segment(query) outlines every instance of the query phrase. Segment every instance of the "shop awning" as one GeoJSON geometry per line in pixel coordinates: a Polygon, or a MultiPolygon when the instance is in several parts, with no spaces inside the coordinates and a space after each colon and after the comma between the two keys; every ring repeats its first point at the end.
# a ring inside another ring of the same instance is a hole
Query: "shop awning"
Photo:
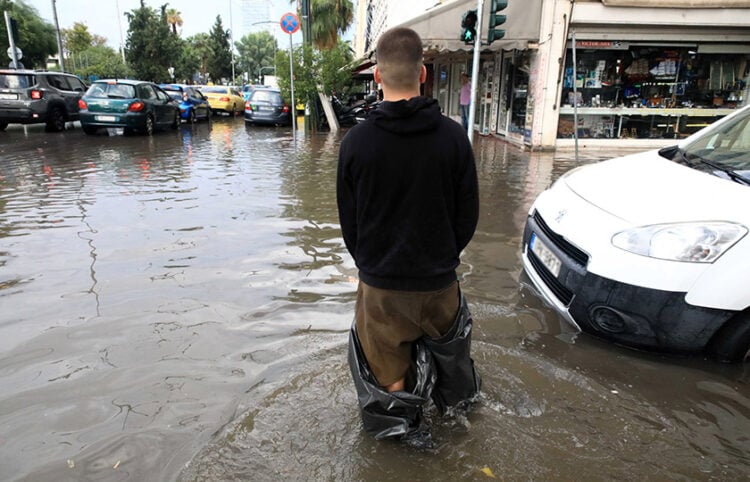
{"type": "MultiPolygon", "coordinates": [[[[461,32],[461,20],[464,13],[468,10],[476,9],[477,0],[459,0],[439,6],[407,21],[397,26],[411,28],[421,35],[424,45],[426,59],[437,53],[472,50],[473,45],[468,45],[459,39],[461,32]]],[[[526,49],[529,42],[538,42],[541,19],[542,0],[526,0],[522,1],[509,1],[506,9],[501,12],[508,18],[502,28],[506,31],[505,37],[481,48],[484,51],[490,51],[520,49],[526,49]]],[[[482,28],[481,39],[486,42],[487,22],[487,14],[490,1],[485,0],[485,13],[482,20],[482,28]]]]}

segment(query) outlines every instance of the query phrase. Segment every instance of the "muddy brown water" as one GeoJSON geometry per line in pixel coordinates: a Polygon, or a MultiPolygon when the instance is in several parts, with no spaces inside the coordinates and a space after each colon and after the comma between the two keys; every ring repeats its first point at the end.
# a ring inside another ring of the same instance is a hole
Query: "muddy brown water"
{"type": "Polygon", "coordinates": [[[0,480],[264,481],[505,480],[746,480],[750,471],[750,376],[746,367],[636,352],[576,334],[528,288],[520,260],[520,239],[527,211],[536,195],[564,172],[582,162],[596,162],[602,155],[586,155],[577,163],[570,154],[528,153],[492,138],[477,138],[475,145],[481,192],[481,217],[477,233],[465,253],[459,273],[475,319],[473,355],[484,381],[480,403],[467,419],[443,419],[431,414],[438,449],[424,453],[371,439],[362,432],[346,359],[346,344],[356,286],[356,270],[340,239],[335,202],[335,167],[339,135],[300,135],[294,143],[289,129],[245,128],[242,119],[225,118],[147,137],[114,135],[85,136],[79,128],[56,134],[13,126],[0,136],[0,480]]]}

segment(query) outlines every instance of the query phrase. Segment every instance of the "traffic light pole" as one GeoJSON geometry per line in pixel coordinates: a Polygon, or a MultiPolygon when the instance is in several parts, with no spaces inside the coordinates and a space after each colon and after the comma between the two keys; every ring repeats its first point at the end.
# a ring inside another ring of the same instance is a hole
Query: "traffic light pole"
{"type": "Polygon", "coordinates": [[[481,43],[481,23],[483,8],[483,0],[477,0],[477,17],[476,30],[477,34],[475,36],[471,76],[471,95],[470,99],[468,123],[467,133],[470,143],[473,143],[473,132],[475,116],[476,106],[478,80],[480,51],[481,43]]]}

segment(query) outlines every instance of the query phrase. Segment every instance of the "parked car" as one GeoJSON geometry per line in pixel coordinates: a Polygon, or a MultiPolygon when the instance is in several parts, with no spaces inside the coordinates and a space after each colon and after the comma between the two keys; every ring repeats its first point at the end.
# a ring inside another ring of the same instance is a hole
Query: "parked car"
{"type": "Polygon", "coordinates": [[[291,109],[289,104],[283,101],[280,90],[263,88],[265,89],[255,89],[250,98],[245,104],[244,119],[246,124],[256,124],[279,125],[287,126],[292,124],[291,109]]]}
{"type": "Polygon", "coordinates": [[[229,86],[200,86],[199,89],[204,96],[208,99],[212,111],[217,112],[224,112],[234,116],[238,115],[244,104],[244,100],[242,95],[235,87],[229,86]]]}
{"type": "Polygon", "coordinates": [[[180,121],[178,105],[166,92],[153,83],[139,80],[109,79],[94,82],[79,102],[80,108],[80,121],[85,134],[95,134],[99,128],[123,128],[126,135],[137,131],[150,136],[157,129],[167,127],[177,128],[180,121]]]}
{"type": "Polygon", "coordinates": [[[178,84],[160,84],[159,87],[161,88],[179,104],[180,118],[190,123],[194,123],[199,119],[210,120],[211,110],[207,99],[196,89],[192,87],[178,84]]]}
{"type": "Polygon", "coordinates": [[[0,73],[0,131],[5,130],[9,123],[31,124],[38,123],[45,123],[47,131],[55,132],[64,130],[66,122],[78,120],[79,112],[78,101],[86,90],[87,86],[81,79],[71,74],[45,71],[2,69],[0,73]]]}
{"type": "Polygon", "coordinates": [[[537,198],[530,210],[523,237],[523,264],[532,282],[541,294],[564,318],[584,331],[626,346],[671,352],[704,353],[723,361],[744,361],[750,354],[750,211],[750,106],[720,120],[671,147],[622,157],[573,169],[537,198]]]}

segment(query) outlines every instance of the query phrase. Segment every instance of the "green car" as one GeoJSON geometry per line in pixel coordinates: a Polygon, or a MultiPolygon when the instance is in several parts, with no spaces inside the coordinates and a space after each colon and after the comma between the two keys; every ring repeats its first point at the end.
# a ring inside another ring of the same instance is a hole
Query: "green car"
{"type": "Polygon", "coordinates": [[[156,129],[168,127],[176,129],[180,122],[179,106],[168,94],[152,82],[124,79],[96,80],[79,101],[79,112],[82,129],[86,134],[93,135],[100,128],[123,128],[124,134],[128,135],[137,132],[150,136],[156,129]]]}

